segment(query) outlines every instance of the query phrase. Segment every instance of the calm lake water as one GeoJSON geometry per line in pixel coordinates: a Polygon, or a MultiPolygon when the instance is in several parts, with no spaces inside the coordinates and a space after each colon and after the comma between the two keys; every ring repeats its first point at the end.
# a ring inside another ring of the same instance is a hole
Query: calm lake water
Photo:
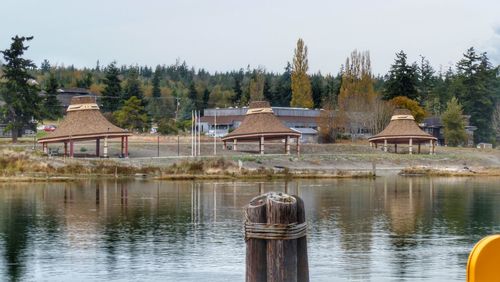
{"type": "Polygon", "coordinates": [[[253,197],[265,191],[285,191],[302,196],[307,210],[309,255],[311,281],[464,281],[467,258],[472,246],[485,235],[500,232],[500,178],[423,178],[381,177],[374,180],[304,180],[288,182],[205,182],[105,181],[85,181],[72,183],[10,184],[0,185],[0,280],[73,281],[244,281],[245,263],[245,246],[242,229],[243,207],[253,197]]]}

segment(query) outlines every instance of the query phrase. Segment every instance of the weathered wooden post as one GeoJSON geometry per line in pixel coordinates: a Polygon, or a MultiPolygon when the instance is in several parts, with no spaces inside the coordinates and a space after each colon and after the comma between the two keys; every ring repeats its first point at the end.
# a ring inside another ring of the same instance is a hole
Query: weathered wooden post
{"type": "MultiPolygon", "coordinates": [[[[308,282],[309,280],[308,254],[307,251],[307,237],[305,235],[297,239],[297,281],[302,282],[308,282]]],[[[306,225],[305,213],[305,209],[303,200],[296,195],[292,196],[297,200],[297,223],[306,225]]]]}
{"type": "Polygon", "coordinates": [[[309,281],[306,232],[307,228],[303,201],[299,197],[281,193],[271,192],[252,199],[246,208],[245,237],[247,245],[246,264],[246,282],[254,282],[309,281]]]}
{"type": "MultiPolygon", "coordinates": [[[[254,282],[266,281],[266,265],[267,267],[266,258],[266,239],[251,238],[247,238],[246,245],[246,281],[256,281],[254,282]]],[[[266,223],[266,195],[262,195],[252,199],[249,204],[246,210],[246,219],[248,222],[264,224],[266,223]]]]}

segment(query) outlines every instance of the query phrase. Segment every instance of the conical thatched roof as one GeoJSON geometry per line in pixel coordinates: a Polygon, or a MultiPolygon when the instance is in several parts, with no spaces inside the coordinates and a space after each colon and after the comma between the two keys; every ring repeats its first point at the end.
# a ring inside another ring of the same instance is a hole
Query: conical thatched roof
{"type": "Polygon", "coordinates": [[[384,130],[368,139],[371,142],[384,142],[385,139],[390,143],[407,143],[410,138],[415,142],[421,142],[433,140],[437,140],[438,139],[422,130],[415,121],[410,111],[406,109],[396,109],[394,113],[388,126],[384,130]]]}
{"type": "Polygon", "coordinates": [[[50,133],[45,137],[39,139],[38,142],[42,143],[57,142],[62,142],[68,140],[78,140],[95,139],[101,137],[119,137],[132,135],[126,130],[118,127],[109,122],[101,113],[94,97],[90,96],[81,96],[77,97],[73,97],[70,105],[67,110],[67,114],[64,119],[54,131],[50,133]]]}
{"type": "Polygon", "coordinates": [[[245,117],[238,128],[221,139],[224,141],[236,139],[256,140],[262,136],[266,139],[281,139],[287,136],[294,137],[300,137],[300,133],[293,130],[284,125],[274,114],[270,106],[269,102],[263,101],[258,101],[254,102],[251,102],[245,117]]]}

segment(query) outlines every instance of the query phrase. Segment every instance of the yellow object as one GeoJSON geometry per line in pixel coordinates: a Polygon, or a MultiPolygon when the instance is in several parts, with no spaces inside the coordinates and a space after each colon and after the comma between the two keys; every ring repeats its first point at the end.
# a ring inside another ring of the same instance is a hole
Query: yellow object
{"type": "Polygon", "coordinates": [[[500,282],[500,235],[491,235],[480,240],[474,247],[470,253],[467,266],[466,281],[469,282],[485,282],[496,281],[500,282]]]}

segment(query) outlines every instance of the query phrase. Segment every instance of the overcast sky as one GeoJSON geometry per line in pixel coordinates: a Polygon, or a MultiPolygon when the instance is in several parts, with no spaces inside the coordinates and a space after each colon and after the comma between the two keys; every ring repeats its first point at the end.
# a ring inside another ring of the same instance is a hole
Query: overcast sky
{"type": "Polygon", "coordinates": [[[500,0],[476,0],[472,1],[444,0],[313,1],[231,0],[164,0],[121,1],[101,0],[69,1],[65,0],[2,0],[0,4],[0,49],[8,49],[12,35],[34,35],[34,39],[27,56],[38,64],[44,59],[48,59],[52,65],[59,64],[94,67],[98,59],[103,66],[114,60],[121,64],[172,64],[179,59],[196,68],[204,68],[212,72],[262,66],[268,70],[281,72],[288,61],[292,61],[293,51],[298,37],[303,38],[309,49],[310,72],[337,73],[340,66],[353,49],[370,51],[374,73],[386,73],[399,50],[404,50],[411,61],[418,60],[419,55],[425,55],[435,68],[446,67],[460,59],[465,50],[472,46],[481,51],[487,51],[493,62],[500,63],[500,0]]]}

